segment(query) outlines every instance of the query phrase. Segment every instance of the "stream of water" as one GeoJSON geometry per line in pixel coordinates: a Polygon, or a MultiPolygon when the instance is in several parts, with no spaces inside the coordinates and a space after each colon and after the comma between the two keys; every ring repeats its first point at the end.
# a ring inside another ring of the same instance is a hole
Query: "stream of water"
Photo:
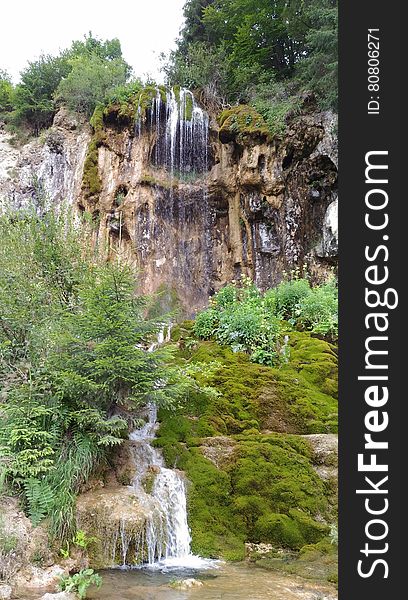
{"type": "Polygon", "coordinates": [[[88,597],[97,600],[238,600],[337,600],[337,592],[330,586],[326,586],[244,564],[224,563],[216,569],[194,570],[185,569],[181,570],[171,569],[154,570],[148,569],[134,569],[125,571],[109,570],[102,572],[103,584],[101,589],[89,591],[88,597]],[[173,587],[186,578],[194,578],[202,584],[185,590],[173,587]]]}

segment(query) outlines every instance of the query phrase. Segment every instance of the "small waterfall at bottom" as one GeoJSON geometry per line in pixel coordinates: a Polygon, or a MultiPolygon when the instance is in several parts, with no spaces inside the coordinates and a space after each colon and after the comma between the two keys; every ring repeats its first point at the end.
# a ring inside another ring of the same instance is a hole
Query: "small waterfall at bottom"
{"type": "MultiPolygon", "coordinates": [[[[185,480],[183,474],[176,470],[166,468],[160,449],[153,448],[152,443],[158,427],[157,416],[157,408],[153,403],[146,407],[144,416],[146,421],[142,427],[133,431],[130,435],[133,453],[137,470],[132,485],[132,489],[140,504],[144,508],[146,515],[145,523],[138,535],[138,539],[133,541],[135,548],[134,554],[142,558],[144,566],[154,567],[201,568],[212,562],[193,555],[191,551],[191,538],[187,518],[187,505],[185,480]]],[[[127,551],[130,544],[123,536],[121,541],[123,566],[135,566],[127,563],[127,551]]]]}

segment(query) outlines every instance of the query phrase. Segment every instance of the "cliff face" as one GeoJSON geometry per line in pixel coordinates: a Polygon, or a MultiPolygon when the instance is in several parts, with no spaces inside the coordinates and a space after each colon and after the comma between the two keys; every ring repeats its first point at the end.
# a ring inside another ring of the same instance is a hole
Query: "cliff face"
{"type": "Polygon", "coordinates": [[[256,131],[241,135],[234,127],[221,135],[216,120],[209,120],[191,96],[184,95],[184,115],[173,97],[159,98],[136,128],[115,109],[103,118],[96,133],[63,112],[57,115],[53,126],[40,141],[33,142],[19,150],[13,149],[3,134],[0,149],[4,166],[0,174],[0,196],[4,203],[18,206],[35,202],[41,191],[55,204],[65,200],[91,213],[95,224],[95,238],[111,257],[118,254],[138,267],[141,290],[148,293],[164,287],[173,291],[188,313],[206,304],[209,296],[226,282],[245,274],[253,278],[262,289],[282,280],[283,273],[306,265],[309,272],[318,280],[335,264],[337,252],[337,164],[333,114],[307,114],[292,120],[283,139],[271,139],[256,131]],[[82,183],[93,178],[97,180],[89,187],[82,183]]]}
{"type": "Polygon", "coordinates": [[[53,127],[43,133],[41,137],[21,147],[15,147],[11,145],[11,136],[0,129],[0,207],[16,209],[29,206],[37,206],[45,196],[48,201],[58,205],[65,202],[75,205],[80,195],[84,161],[91,134],[90,130],[74,117],[70,116],[65,110],[61,109],[54,119],[53,127]]]}

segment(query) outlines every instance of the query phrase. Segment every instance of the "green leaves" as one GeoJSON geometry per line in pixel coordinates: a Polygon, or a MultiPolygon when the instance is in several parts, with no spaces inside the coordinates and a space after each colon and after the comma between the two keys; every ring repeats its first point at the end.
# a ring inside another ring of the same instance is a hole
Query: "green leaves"
{"type": "Polygon", "coordinates": [[[119,39],[101,41],[90,33],[83,40],[73,42],[70,48],[62,52],[57,56],[43,55],[36,61],[30,62],[21,74],[21,81],[13,91],[7,79],[0,72],[0,111],[11,111],[10,102],[13,109],[10,120],[16,125],[30,128],[37,136],[42,129],[50,126],[58,106],[62,102],[72,110],[91,116],[96,104],[104,99],[105,95],[118,85],[123,84],[129,76],[131,69],[123,59],[119,39]]]}
{"type": "Polygon", "coordinates": [[[106,95],[113,91],[116,87],[125,84],[129,68],[122,58],[115,58],[108,61],[93,53],[75,57],[69,63],[71,66],[71,70],[67,77],[61,81],[56,92],[56,97],[59,102],[62,102],[72,110],[86,115],[90,118],[98,102],[103,101],[106,95]]]}
{"type": "Polygon", "coordinates": [[[21,212],[0,218],[0,369],[2,377],[0,424],[0,448],[1,470],[7,482],[25,497],[27,511],[36,525],[46,516],[50,518],[50,535],[62,541],[71,539],[75,529],[75,496],[93,470],[128,435],[128,422],[117,414],[119,408],[131,409],[151,401],[168,408],[188,396],[188,390],[197,385],[191,375],[173,363],[173,351],[168,347],[148,352],[166,318],[158,315],[156,319],[146,318],[152,301],[137,295],[135,273],[123,265],[106,262],[87,247],[89,230],[86,224],[73,226],[68,213],[61,212],[59,216],[47,209],[44,201],[38,213],[21,212]]]}
{"type": "Polygon", "coordinates": [[[50,485],[45,482],[34,478],[30,478],[24,482],[24,487],[26,499],[28,506],[28,513],[34,526],[37,526],[48,514],[54,502],[54,496],[50,485]]]}
{"type": "Polygon", "coordinates": [[[102,584],[102,580],[101,576],[95,573],[93,569],[84,569],[77,573],[71,576],[62,576],[59,585],[60,590],[70,592],[76,592],[80,599],[86,598],[88,588],[93,585],[97,586],[99,588],[102,584]]]}
{"type": "Polygon", "coordinates": [[[297,97],[301,91],[314,91],[322,107],[336,109],[337,95],[337,0],[244,0],[187,0],[184,10],[185,22],[176,50],[172,52],[164,69],[170,83],[202,88],[207,102],[216,101],[218,107],[230,102],[238,103],[251,102],[267,121],[272,134],[280,134],[285,127],[285,115],[297,107],[297,97]]]}
{"type": "Polygon", "coordinates": [[[288,347],[283,334],[288,329],[283,326],[282,320],[287,320],[290,325],[300,327],[333,339],[337,339],[338,323],[338,306],[336,282],[333,277],[323,284],[312,288],[308,280],[295,276],[292,280],[281,282],[278,286],[262,294],[250,280],[244,280],[242,287],[228,285],[223,288],[212,298],[210,307],[197,315],[194,327],[195,334],[202,339],[215,338],[218,343],[230,346],[234,352],[241,351],[250,354],[252,361],[270,366],[287,360],[288,347]]]}

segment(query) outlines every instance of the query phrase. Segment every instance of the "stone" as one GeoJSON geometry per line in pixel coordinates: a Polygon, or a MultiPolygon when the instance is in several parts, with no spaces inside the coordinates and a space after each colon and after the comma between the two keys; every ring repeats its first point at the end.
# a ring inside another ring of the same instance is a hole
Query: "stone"
{"type": "Polygon", "coordinates": [[[8,600],[11,598],[12,594],[12,590],[11,586],[7,585],[0,585],[0,600],[8,600]]]}
{"type": "Polygon", "coordinates": [[[188,578],[181,580],[177,581],[170,584],[173,588],[181,590],[188,590],[194,588],[201,587],[203,586],[203,582],[193,578],[188,578]]]}
{"type": "Polygon", "coordinates": [[[38,591],[39,593],[52,592],[56,589],[61,577],[68,574],[68,570],[58,565],[54,565],[43,569],[29,564],[18,572],[13,579],[13,586],[15,589],[17,595],[24,597],[24,593],[32,595],[33,592],[38,591]]]}
{"type": "MultiPolygon", "coordinates": [[[[313,280],[320,281],[328,275],[337,259],[337,151],[336,116],[329,112],[317,113],[313,103],[305,100],[306,114],[292,118],[282,139],[258,136],[222,143],[219,139],[215,116],[211,115],[208,173],[183,177],[171,176],[163,166],[152,161],[156,146],[156,137],[143,127],[139,138],[128,125],[116,127],[114,121],[102,126],[98,145],[94,139],[93,162],[98,190],[88,197],[82,185],[87,152],[93,135],[90,127],[62,109],[55,116],[53,126],[46,134],[18,149],[12,146],[8,134],[0,131],[0,170],[0,199],[12,207],[35,205],[39,191],[34,178],[53,204],[69,203],[80,210],[91,212],[98,230],[94,235],[111,254],[117,253],[140,269],[139,284],[141,293],[150,294],[164,287],[175,290],[185,315],[190,316],[207,304],[209,295],[230,281],[244,275],[251,277],[260,288],[265,289],[279,283],[285,273],[306,265],[313,280]],[[118,190],[127,190],[117,205],[118,190]]],[[[168,309],[174,302],[169,291],[169,297],[162,299],[168,309]]]]}
{"type": "Polygon", "coordinates": [[[61,592],[57,593],[47,593],[39,598],[39,600],[77,600],[77,598],[76,594],[68,592],[61,592]]]}

